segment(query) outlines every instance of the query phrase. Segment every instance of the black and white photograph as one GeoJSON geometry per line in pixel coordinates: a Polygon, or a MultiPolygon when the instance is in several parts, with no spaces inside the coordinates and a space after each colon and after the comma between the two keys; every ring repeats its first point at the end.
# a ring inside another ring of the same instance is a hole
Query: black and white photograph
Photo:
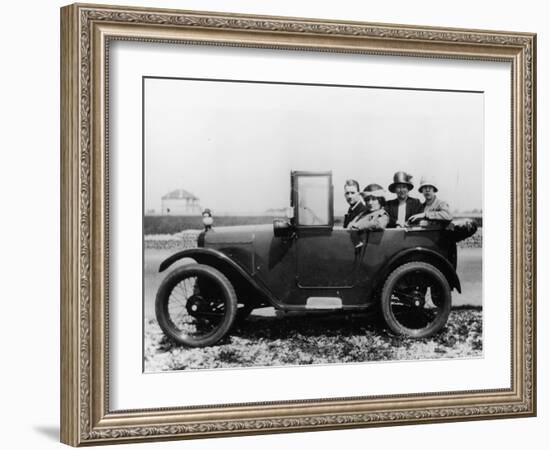
{"type": "Polygon", "coordinates": [[[143,87],[143,372],[362,363],[483,357],[483,220],[484,92],[421,88],[410,86],[393,87],[215,79],[144,77],[143,87]]]}

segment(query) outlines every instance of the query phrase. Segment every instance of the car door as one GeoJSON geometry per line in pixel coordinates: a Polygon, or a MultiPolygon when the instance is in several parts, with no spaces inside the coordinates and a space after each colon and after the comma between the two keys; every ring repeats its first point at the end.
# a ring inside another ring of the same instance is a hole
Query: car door
{"type": "Polygon", "coordinates": [[[345,230],[340,228],[334,229],[333,210],[333,197],[332,176],[331,172],[292,172],[292,200],[296,230],[295,240],[296,248],[296,276],[298,288],[329,288],[352,287],[355,283],[355,274],[361,246],[358,232],[345,230]]]}
{"type": "Polygon", "coordinates": [[[303,227],[298,231],[296,239],[297,277],[298,288],[351,288],[357,283],[357,271],[364,245],[363,236],[358,232],[339,228],[327,230],[319,230],[303,227]]]}

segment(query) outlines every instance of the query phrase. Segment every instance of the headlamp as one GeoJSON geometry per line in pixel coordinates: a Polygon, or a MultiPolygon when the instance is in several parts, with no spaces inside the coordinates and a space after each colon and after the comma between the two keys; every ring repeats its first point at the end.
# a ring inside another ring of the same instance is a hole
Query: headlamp
{"type": "Polygon", "coordinates": [[[212,214],[210,209],[205,209],[202,213],[202,221],[206,230],[212,229],[211,228],[213,223],[213,219],[212,214]]]}

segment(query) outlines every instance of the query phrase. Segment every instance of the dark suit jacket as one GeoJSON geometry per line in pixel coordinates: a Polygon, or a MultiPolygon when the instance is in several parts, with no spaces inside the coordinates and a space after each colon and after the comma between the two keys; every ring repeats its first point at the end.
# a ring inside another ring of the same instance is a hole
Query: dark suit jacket
{"type": "Polygon", "coordinates": [[[357,203],[354,208],[350,207],[344,217],[344,222],[343,227],[346,228],[353,219],[359,215],[367,211],[367,208],[365,204],[361,202],[357,203]]]}
{"type": "MultiPolygon", "coordinates": [[[[385,208],[390,218],[388,225],[388,227],[396,227],[396,222],[398,218],[398,213],[399,199],[394,199],[387,202],[385,208]]],[[[408,220],[408,218],[415,214],[423,212],[423,208],[421,202],[417,198],[408,197],[406,203],[406,216],[405,220],[408,220]]]]}

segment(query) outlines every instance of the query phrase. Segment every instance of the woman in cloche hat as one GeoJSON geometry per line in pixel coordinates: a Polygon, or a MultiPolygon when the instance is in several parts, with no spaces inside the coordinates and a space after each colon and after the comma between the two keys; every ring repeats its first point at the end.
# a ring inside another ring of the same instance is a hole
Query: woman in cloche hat
{"type": "Polygon", "coordinates": [[[426,177],[422,177],[419,189],[419,192],[423,194],[425,201],[422,205],[422,211],[410,217],[408,221],[413,222],[424,219],[439,221],[451,221],[453,217],[450,211],[449,204],[446,202],[437,198],[436,194],[438,190],[435,182],[426,177]]]}
{"type": "Polygon", "coordinates": [[[389,221],[389,217],[387,213],[384,209],[385,201],[385,193],[381,185],[375,184],[370,184],[365,187],[361,194],[365,201],[367,208],[366,212],[352,220],[349,225],[349,229],[362,230],[381,230],[385,229],[389,221]]]}
{"type": "Polygon", "coordinates": [[[390,219],[388,226],[391,227],[404,227],[410,217],[423,211],[420,200],[415,198],[409,197],[409,191],[413,189],[413,185],[411,182],[412,176],[403,171],[399,171],[394,174],[393,181],[388,187],[389,192],[396,194],[397,198],[387,202],[386,209],[390,219]]]}

